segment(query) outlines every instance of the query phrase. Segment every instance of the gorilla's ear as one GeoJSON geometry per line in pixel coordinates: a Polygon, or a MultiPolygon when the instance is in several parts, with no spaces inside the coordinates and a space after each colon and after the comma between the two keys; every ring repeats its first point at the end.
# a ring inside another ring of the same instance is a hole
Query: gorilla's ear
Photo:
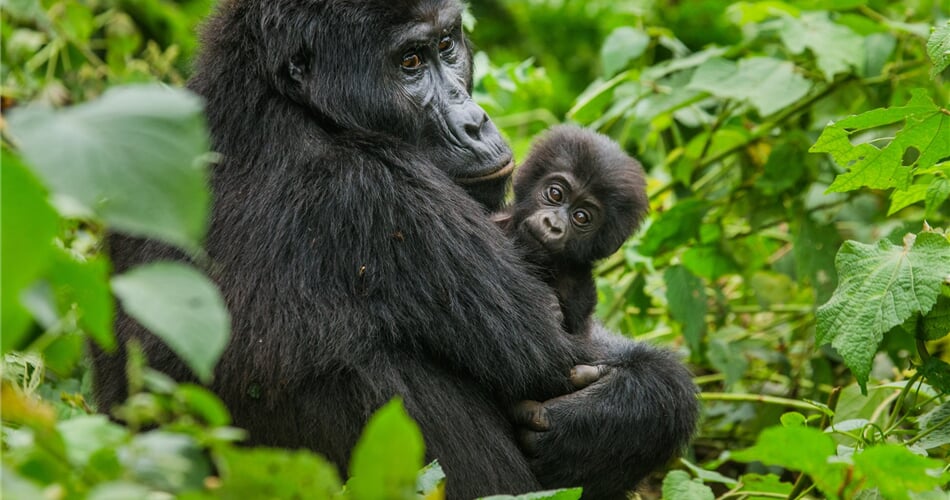
{"type": "Polygon", "coordinates": [[[289,78],[299,85],[303,85],[309,71],[309,62],[307,56],[301,53],[299,53],[290,58],[287,68],[289,78]]]}

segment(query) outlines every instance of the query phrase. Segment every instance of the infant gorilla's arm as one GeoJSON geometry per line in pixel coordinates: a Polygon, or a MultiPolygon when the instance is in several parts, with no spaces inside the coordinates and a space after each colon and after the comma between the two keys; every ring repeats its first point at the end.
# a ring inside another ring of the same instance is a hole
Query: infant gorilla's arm
{"type": "Polygon", "coordinates": [[[522,446],[538,478],[545,487],[584,486],[584,499],[620,499],[649,473],[665,464],[687,445],[695,429],[699,410],[696,388],[688,371],[670,352],[617,336],[595,322],[589,339],[597,357],[571,371],[571,381],[579,388],[576,392],[543,402],[527,401],[519,404],[514,412],[519,425],[522,446]]]}

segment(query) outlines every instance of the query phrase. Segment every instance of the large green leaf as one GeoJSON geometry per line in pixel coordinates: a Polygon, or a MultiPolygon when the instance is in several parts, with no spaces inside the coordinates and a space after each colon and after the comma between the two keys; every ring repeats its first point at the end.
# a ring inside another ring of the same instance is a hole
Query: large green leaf
{"type": "Polygon", "coordinates": [[[845,192],[866,186],[875,189],[908,188],[913,170],[932,167],[937,161],[950,156],[950,113],[936,105],[923,89],[915,89],[907,106],[878,109],[846,118],[827,126],[809,151],[829,153],[837,164],[851,171],[838,176],[828,190],[832,192],[845,192]],[[904,126],[889,143],[882,148],[868,142],[853,145],[850,137],[866,130],[892,124],[903,122],[904,126]],[[905,155],[912,152],[920,154],[912,164],[908,166],[903,165],[905,155]]]}
{"type": "Polygon", "coordinates": [[[694,74],[688,88],[705,91],[719,97],[747,102],[757,109],[760,115],[767,116],[788,106],[805,96],[811,87],[811,83],[797,73],[795,67],[792,63],[768,57],[754,57],[741,60],[737,63],[721,58],[710,59],[700,66],[694,74]]]}
{"type": "Polygon", "coordinates": [[[799,18],[787,16],[783,19],[783,26],[779,33],[783,42],[794,54],[801,54],[808,48],[815,56],[818,67],[828,81],[832,81],[836,74],[859,68],[863,65],[865,57],[864,39],[848,27],[834,23],[829,18],[827,12],[806,12],[799,18]]]}
{"type": "Polygon", "coordinates": [[[0,299],[2,318],[0,343],[3,352],[19,346],[30,320],[29,315],[20,301],[23,290],[40,278],[49,265],[54,238],[58,229],[58,216],[46,200],[46,191],[16,156],[3,148],[0,173],[0,243],[0,299]]]}
{"type": "Polygon", "coordinates": [[[48,280],[53,285],[61,314],[74,304],[78,307],[80,325],[87,334],[103,348],[111,350],[116,346],[113,331],[114,313],[114,303],[109,287],[109,275],[110,267],[104,257],[97,256],[82,261],[78,260],[66,251],[57,249],[54,254],[48,280]]]}
{"type": "Polygon", "coordinates": [[[843,245],[836,258],[836,267],[839,277],[839,286],[830,300],[818,309],[816,338],[820,344],[830,343],[842,356],[865,391],[873,357],[884,333],[906,321],[916,314],[927,314],[935,304],[941,288],[950,273],[950,242],[940,234],[926,232],[914,237],[910,234],[902,247],[883,241],[876,245],[868,245],[850,241],[843,245]]]}
{"type": "Polygon", "coordinates": [[[156,238],[192,251],[199,248],[206,229],[210,197],[207,185],[206,163],[208,144],[200,99],[184,90],[151,85],[137,85],[110,89],[98,100],[57,111],[39,107],[16,109],[10,114],[10,130],[22,152],[55,195],[66,198],[99,216],[114,229],[135,235],[156,238]]]}
{"type": "Polygon", "coordinates": [[[360,439],[353,451],[349,472],[351,476],[348,486],[354,500],[368,500],[385,498],[395,500],[416,500],[417,473],[423,464],[424,444],[421,432],[417,424],[408,416],[400,399],[394,399],[377,411],[367,424],[360,439]]]}
{"type": "Polygon", "coordinates": [[[112,279],[113,290],[121,302],[124,311],[161,338],[205,382],[209,381],[216,363],[227,343],[230,329],[230,320],[224,301],[215,285],[201,273],[186,265],[174,262],[160,262],[136,267],[127,272],[112,279]]]}
{"type": "Polygon", "coordinates": [[[816,429],[802,426],[768,428],[761,433],[753,447],[733,453],[731,458],[744,462],[758,461],[768,465],[776,465],[792,470],[801,471],[811,476],[817,486],[827,494],[834,494],[842,483],[847,465],[839,462],[830,462],[829,458],[834,457],[836,453],[836,445],[830,436],[816,429]]]}
{"type": "Polygon", "coordinates": [[[857,470],[865,476],[869,486],[878,488],[884,498],[896,500],[911,499],[910,493],[930,490],[940,487],[948,478],[949,474],[941,474],[941,470],[946,464],[940,461],[916,455],[902,445],[881,445],[871,447],[857,454],[853,458],[857,470]]]}
{"type": "Polygon", "coordinates": [[[691,478],[687,472],[678,470],[669,472],[664,479],[662,484],[663,498],[667,500],[713,500],[715,496],[710,488],[704,484],[701,480],[691,478]]]}
{"type": "Polygon", "coordinates": [[[934,78],[950,65],[950,21],[947,21],[941,26],[936,27],[929,38],[927,44],[927,51],[934,65],[931,72],[931,77],[934,78]]]}
{"type": "Polygon", "coordinates": [[[608,76],[612,76],[627,65],[630,61],[642,55],[650,43],[650,36],[641,30],[630,27],[625,26],[615,29],[605,40],[601,52],[601,57],[604,73],[608,76]]]}
{"type": "Polygon", "coordinates": [[[220,459],[217,463],[221,470],[222,486],[215,496],[217,498],[238,500],[255,498],[266,499],[319,498],[324,499],[339,498],[342,486],[336,468],[322,457],[305,450],[292,451],[262,448],[225,448],[220,453],[220,459]]]}

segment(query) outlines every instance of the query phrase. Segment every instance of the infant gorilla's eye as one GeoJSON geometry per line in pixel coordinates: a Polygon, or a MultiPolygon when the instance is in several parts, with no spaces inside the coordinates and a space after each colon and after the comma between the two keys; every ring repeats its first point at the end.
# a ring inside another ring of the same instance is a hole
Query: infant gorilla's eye
{"type": "Polygon", "coordinates": [[[419,54],[414,52],[410,52],[403,56],[401,66],[406,69],[415,69],[422,65],[422,59],[419,54]]]}
{"type": "Polygon", "coordinates": [[[577,210],[572,213],[572,219],[575,224],[582,226],[589,224],[591,221],[591,217],[589,213],[585,210],[577,210]]]}
{"type": "Polygon", "coordinates": [[[442,52],[448,51],[454,47],[454,40],[449,36],[445,36],[440,39],[438,46],[439,51],[442,52]]]}
{"type": "Polygon", "coordinates": [[[559,203],[563,201],[563,193],[559,187],[555,185],[552,185],[547,188],[546,194],[549,200],[556,203],[559,203]]]}

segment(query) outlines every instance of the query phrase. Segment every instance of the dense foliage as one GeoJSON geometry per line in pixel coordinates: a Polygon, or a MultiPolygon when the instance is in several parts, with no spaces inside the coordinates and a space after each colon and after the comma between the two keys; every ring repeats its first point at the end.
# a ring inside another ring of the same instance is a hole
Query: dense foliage
{"type": "MultiPolygon", "coordinates": [[[[555,123],[569,120],[607,133],[643,162],[650,174],[651,215],[645,228],[598,268],[599,317],[615,331],[677,350],[692,366],[704,400],[704,420],[693,448],[640,494],[675,499],[750,498],[946,498],[950,475],[950,238],[950,6],[940,0],[815,0],[753,2],[642,0],[490,0],[472,2],[467,25],[477,46],[476,97],[510,138],[520,159],[534,134],[555,123]]],[[[132,355],[129,364],[131,399],[113,412],[129,424],[116,424],[91,409],[83,342],[113,347],[114,300],[178,352],[205,381],[228,339],[229,323],[219,292],[199,270],[182,264],[151,264],[114,276],[101,246],[104,229],[161,239],[203,260],[201,249],[210,200],[207,188],[208,143],[199,100],[180,88],[196,46],[195,27],[212,7],[212,0],[4,0],[0,26],[3,121],[2,192],[2,489],[8,498],[137,498],[159,491],[186,498],[441,498],[444,477],[436,463],[424,469],[422,436],[396,400],[372,419],[354,453],[346,488],[328,462],[309,452],[236,447],[242,435],[214,395],[198,386],[173,382],[132,355]]],[[[531,497],[577,498],[577,490],[531,497]]]]}

